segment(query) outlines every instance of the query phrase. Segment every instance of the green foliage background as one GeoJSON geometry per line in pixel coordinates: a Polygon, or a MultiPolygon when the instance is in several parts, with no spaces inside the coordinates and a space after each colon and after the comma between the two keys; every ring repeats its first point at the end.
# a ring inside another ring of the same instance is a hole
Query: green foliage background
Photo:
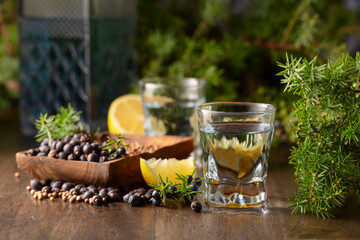
{"type": "MultiPolygon", "coordinates": [[[[285,51],[297,57],[313,58],[318,55],[318,62],[323,63],[330,59],[335,59],[348,50],[345,43],[348,38],[360,40],[359,10],[346,7],[349,1],[301,0],[303,1],[290,0],[280,1],[276,0],[258,1],[203,0],[191,1],[144,0],[139,2],[137,47],[138,51],[138,75],[142,77],[163,76],[177,77],[190,76],[207,79],[207,101],[258,101],[272,103],[277,107],[276,117],[278,121],[275,141],[293,139],[290,121],[293,117],[293,109],[292,102],[296,100],[296,96],[283,93],[279,78],[275,77],[279,69],[275,64],[276,61],[284,61],[285,51]],[[285,138],[282,137],[284,130],[287,134],[285,138]]],[[[353,51],[360,46],[350,46],[353,51]]]]}
{"type": "MultiPolygon", "coordinates": [[[[266,0],[183,0],[179,1],[161,0],[138,0],[138,9],[137,38],[136,46],[138,54],[138,78],[157,76],[184,77],[198,77],[207,80],[207,101],[262,101],[275,104],[278,108],[277,117],[283,122],[282,127],[289,131],[289,118],[292,111],[292,96],[283,94],[278,78],[274,76],[279,70],[275,62],[284,60],[285,51],[294,56],[312,58],[318,55],[319,64],[325,62],[329,59],[334,59],[348,50],[345,42],[350,36],[359,43],[360,35],[359,16],[359,6],[350,9],[345,6],[351,1],[323,0],[266,0]]],[[[9,100],[18,97],[18,90],[8,86],[18,79],[18,36],[16,20],[16,0],[0,0],[0,6],[2,16],[0,36],[0,110],[9,106],[9,100]],[[7,49],[10,44],[13,50],[7,49]],[[6,33],[2,30],[6,27],[6,33]]]]}
{"type": "Polygon", "coordinates": [[[159,0],[155,1],[145,0],[139,2],[138,42],[139,70],[139,76],[143,77],[156,76],[191,76],[205,78],[208,83],[208,99],[225,101],[244,100],[261,85],[270,86],[276,86],[279,81],[275,76],[277,70],[274,64],[276,60],[283,60],[286,50],[295,56],[312,57],[319,55],[320,61],[325,61],[340,56],[342,52],[347,51],[344,41],[348,35],[355,34],[359,37],[359,11],[345,9],[345,1],[315,1],[309,0],[297,1],[293,0],[279,1],[275,0],[261,1],[235,1],[223,0],[173,1],[159,0]]]}

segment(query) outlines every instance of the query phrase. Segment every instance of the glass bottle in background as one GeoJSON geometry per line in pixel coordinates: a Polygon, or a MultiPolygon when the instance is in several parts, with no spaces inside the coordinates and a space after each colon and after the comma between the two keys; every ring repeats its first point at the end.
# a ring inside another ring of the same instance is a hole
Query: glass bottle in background
{"type": "Polygon", "coordinates": [[[105,130],[107,111],[111,101],[120,95],[127,93],[130,84],[134,82],[135,66],[134,54],[136,14],[136,1],[114,0],[20,0],[19,5],[20,57],[20,79],[21,83],[20,112],[22,130],[25,135],[33,135],[35,131],[33,122],[42,113],[54,114],[62,107],[69,103],[77,110],[82,110],[82,120],[94,130],[99,127],[105,130]]]}

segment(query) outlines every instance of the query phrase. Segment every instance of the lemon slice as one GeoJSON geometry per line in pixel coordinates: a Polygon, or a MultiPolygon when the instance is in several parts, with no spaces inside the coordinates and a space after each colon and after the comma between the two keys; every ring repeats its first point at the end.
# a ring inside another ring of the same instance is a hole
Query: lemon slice
{"type": "Polygon", "coordinates": [[[162,136],[166,135],[167,130],[166,129],[165,123],[161,120],[155,117],[151,116],[149,116],[149,120],[151,127],[151,128],[153,132],[153,136],[162,136]]]}
{"type": "Polygon", "coordinates": [[[144,101],[147,102],[153,102],[166,104],[167,103],[174,103],[175,101],[175,99],[165,96],[155,96],[149,95],[145,93],[143,96],[144,97],[144,101]]]}
{"type": "Polygon", "coordinates": [[[111,104],[109,108],[108,115],[108,129],[110,133],[118,134],[120,133],[144,134],[144,115],[142,107],[141,100],[140,96],[135,94],[128,94],[119,97],[114,100],[111,104]]]}
{"type": "Polygon", "coordinates": [[[209,149],[213,154],[217,162],[221,167],[229,169],[237,173],[237,178],[241,179],[249,172],[250,172],[259,159],[262,157],[262,147],[263,143],[261,135],[255,135],[256,144],[250,147],[246,147],[246,142],[239,142],[238,138],[227,139],[224,137],[220,140],[216,140],[212,141],[208,138],[209,145],[209,149]]]}
{"type": "Polygon", "coordinates": [[[163,180],[167,178],[174,183],[179,182],[176,178],[177,178],[176,173],[185,175],[190,175],[193,171],[195,167],[195,158],[192,156],[186,159],[179,160],[175,158],[161,159],[152,158],[147,160],[140,158],[140,166],[143,177],[146,183],[148,184],[152,183],[157,184],[159,180],[159,173],[163,180]]]}

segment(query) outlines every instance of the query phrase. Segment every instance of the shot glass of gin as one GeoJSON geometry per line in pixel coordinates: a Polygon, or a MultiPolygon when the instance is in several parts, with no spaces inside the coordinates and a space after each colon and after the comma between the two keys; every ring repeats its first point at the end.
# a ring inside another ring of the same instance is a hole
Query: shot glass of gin
{"type": "Polygon", "coordinates": [[[261,207],[264,203],[267,197],[267,190],[266,183],[269,151],[272,140],[274,129],[275,107],[269,104],[256,103],[216,102],[199,105],[196,109],[197,111],[201,145],[203,152],[202,159],[204,179],[205,177],[204,196],[207,205],[214,207],[228,207],[233,208],[256,207],[261,207]]]}
{"type": "Polygon", "coordinates": [[[144,125],[145,135],[152,136],[174,135],[185,136],[191,136],[195,138],[198,134],[195,107],[200,104],[205,103],[205,81],[201,79],[191,78],[150,78],[146,79],[140,80],[140,90],[145,117],[145,121],[144,125]]]}

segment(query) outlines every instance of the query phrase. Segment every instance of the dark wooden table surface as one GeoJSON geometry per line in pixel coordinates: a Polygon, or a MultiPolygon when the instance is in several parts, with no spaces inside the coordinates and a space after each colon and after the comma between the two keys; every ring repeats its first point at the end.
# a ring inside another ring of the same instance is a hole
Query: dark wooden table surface
{"type": "Polygon", "coordinates": [[[136,208],[130,206],[126,203],[114,203],[110,205],[99,207],[81,203],[71,204],[67,202],[62,202],[60,198],[54,202],[34,200],[25,189],[31,177],[17,169],[15,159],[15,152],[25,149],[34,144],[31,140],[23,138],[19,130],[19,124],[17,118],[3,116],[0,121],[0,239],[146,239],[360,239],[360,208],[354,204],[349,204],[343,209],[337,213],[337,218],[325,220],[310,214],[292,215],[291,210],[286,207],[292,203],[286,199],[296,191],[292,167],[288,166],[285,153],[272,152],[268,180],[268,210],[264,213],[235,210],[215,211],[205,208],[202,213],[195,213],[185,204],[180,205],[172,204],[167,207],[154,207],[150,205],[136,208]],[[15,179],[14,172],[20,172],[20,177],[15,179]]]}

